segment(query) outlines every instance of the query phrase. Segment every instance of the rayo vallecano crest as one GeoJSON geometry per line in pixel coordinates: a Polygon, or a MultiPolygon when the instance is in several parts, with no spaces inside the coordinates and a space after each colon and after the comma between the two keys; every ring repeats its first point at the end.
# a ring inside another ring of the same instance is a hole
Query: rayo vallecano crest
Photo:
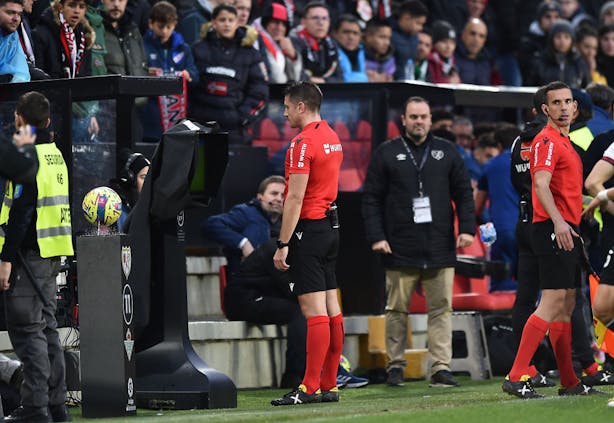
{"type": "Polygon", "coordinates": [[[432,150],[431,153],[432,157],[436,160],[441,160],[444,156],[444,152],[441,150],[432,150]]]}
{"type": "Polygon", "coordinates": [[[122,269],[125,276],[126,280],[130,277],[129,276],[131,269],[131,247],[129,246],[122,246],[121,253],[121,257],[122,269]]]}

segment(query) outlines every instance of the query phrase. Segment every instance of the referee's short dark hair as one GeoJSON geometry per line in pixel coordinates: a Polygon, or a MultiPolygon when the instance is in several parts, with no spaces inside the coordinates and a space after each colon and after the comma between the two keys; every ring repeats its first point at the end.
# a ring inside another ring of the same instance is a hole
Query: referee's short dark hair
{"type": "Polygon", "coordinates": [[[544,86],[545,87],[541,87],[534,93],[533,100],[533,108],[539,113],[543,113],[541,110],[541,105],[546,103],[547,99],[546,92],[546,87],[544,86]]]}
{"type": "Polygon", "coordinates": [[[554,81],[547,84],[543,87],[545,90],[544,95],[545,95],[543,104],[547,104],[548,97],[548,93],[551,91],[559,90],[564,89],[568,89],[571,93],[571,89],[568,85],[561,81],[554,81]]]}
{"type": "Polygon", "coordinates": [[[273,183],[278,183],[286,185],[285,184],[285,179],[283,176],[277,175],[271,175],[261,181],[258,187],[257,193],[260,194],[264,194],[269,185],[273,183]]]}
{"type": "Polygon", "coordinates": [[[15,111],[24,121],[27,124],[35,127],[38,129],[42,129],[48,126],[50,115],[50,102],[44,95],[36,91],[31,91],[24,94],[18,98],[15,111]]]}
{"type": "Polygon", "coordinates": [[[307,81],[300,81],[289,84],[285,89],[284,96],[288,97],[293,103],[303,102],[309,111],[319,112],[321,105],[323,95],[319,87],[314,83],[307,81]]]}

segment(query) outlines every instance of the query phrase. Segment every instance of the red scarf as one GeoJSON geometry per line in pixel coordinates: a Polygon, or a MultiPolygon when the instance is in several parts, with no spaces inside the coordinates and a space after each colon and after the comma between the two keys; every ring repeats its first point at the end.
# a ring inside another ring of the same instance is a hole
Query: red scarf
{"type": "Polygon", "coordinates": [[[320,47],[317,39],[310,34],[309,33],[305,28],[304,28],[297,32],[297,35],[305,41],[310,48],[314,51],[319,51],[320,47]]]}
{"type": "Polygon", "coordinates": [[[79,45],[77,47],[75,40],[75,32],[66,21],[62,13],[59,13],[60,23],[60,40],[63,48],[63,52],[62,56],[64,76],[66,78],[75,78],[81,66],[85,48],[85,35],[83,31],[79,31],[80,37],[79,45]]]}

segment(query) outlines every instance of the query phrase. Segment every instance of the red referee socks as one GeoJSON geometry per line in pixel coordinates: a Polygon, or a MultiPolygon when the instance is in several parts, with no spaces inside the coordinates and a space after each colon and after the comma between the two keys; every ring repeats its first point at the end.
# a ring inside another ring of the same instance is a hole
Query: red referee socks
{"type": "Polygon", "coordinates": [[[326,357],[324,364],[320,386],[323,391],[327,391],[335,387],[336,387],[336,380],[340,358],[342,353],[344,338],[343,317],[341,313],[330,318],[330,342],[326,357]]]}
{"type": "Polygon", "coordinates": [[[550,330],[549,337],[553,348],[559,371],[561,384],[567,388],[575,387],[579,382],[573,368],[571,348],[571,326],[570,322],[553,321],[550,325],[550,330]]]}
{"type": "Polygon", "coordinates": [[[532,314],[527,321],[524,327],[519,347],[511,370],[509,376],[510,381],[514,382],[518,382],[522,376],[529,373],[529,366],[533,356],[549,327],[549,323],[534,314],[532,314]]]}
{"type": "Polygon", "coordinates": [[[306,357],[306,369],[302,384],[307,388],[307,394],[312,394],[320,388],[320,380],[323,367],[331,339],[329,323],[330,320],[328,316],[315,316],[307,319],[306,357]]]}

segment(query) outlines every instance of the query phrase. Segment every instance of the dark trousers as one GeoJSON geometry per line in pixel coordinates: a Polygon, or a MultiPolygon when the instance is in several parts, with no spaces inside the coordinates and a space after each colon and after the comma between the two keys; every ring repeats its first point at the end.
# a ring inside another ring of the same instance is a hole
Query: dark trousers
{"type": "Polygon", "coordinates": [[[36,252],[27,252],[25,258],[36,279],[34,282],[38,284],[47,301],[46,307],[36,292],[22,266],[18,264],[13,266],[10,282],[12,287],[5,294],[5,309],[8,333],[15,352],[24,365],[24,380],[21,390],[22,405],[27,407],[44,408],[50,405],[64,404],[66,400],[65,369],[64,355],[57,330],[57,323],[55,318],[56,306],[56,277],[59,271],[59,259],[42,259],[36,252]]]}
{"type": "MultiPolygon", "coordinates": [[[[519,252],[518,271],[518,287],[512,313],[512,324],[516,347],[518,347],[524,326],[529,317],[535,310],[540,291],[537,257],[534,253],[531,244],[531,223],[518,222],[516,229],[516,235],[519,252]]],[[[591,339],[588,329],[588,323],[585,317],[588,303],[583,289],[576,289],[576,305],[571,317],[572,333],[572,348],[574,357],[584,369],[594,362],[593,353],[591,346],[591,339]]]]}
{"type": "Polygon", "coordinates": [[[305,371],[306,349],[306,321],[296,300],[268,295],[254,295],[254,291],[233,287],[229,285],[226,289],[224,297],[227,317],[231,320],[240,321],[257,324],[287,324],[286,373],[302,377],[305,371]]]}

